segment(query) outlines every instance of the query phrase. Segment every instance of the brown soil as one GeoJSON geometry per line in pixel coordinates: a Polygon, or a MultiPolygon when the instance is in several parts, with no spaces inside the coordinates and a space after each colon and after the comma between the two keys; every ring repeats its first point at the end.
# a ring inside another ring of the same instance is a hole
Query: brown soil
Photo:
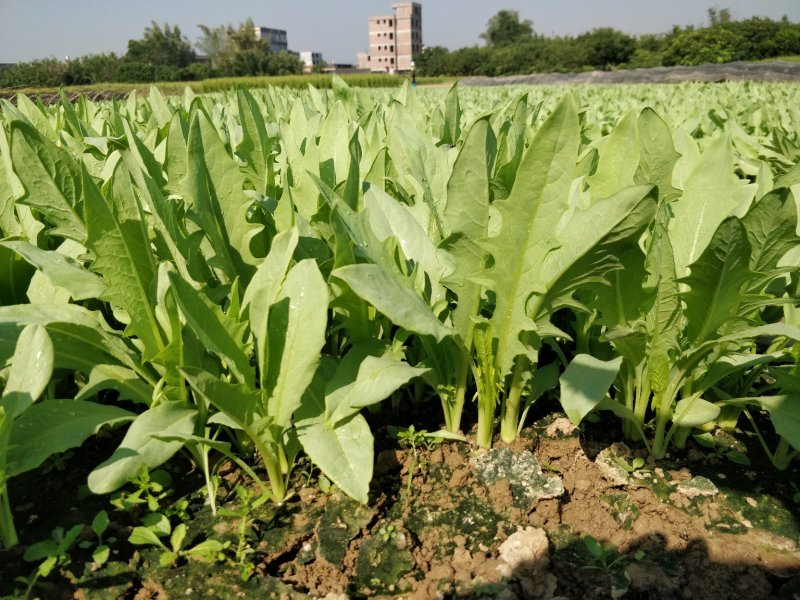
{"type": "MultiPolygon", "coordinates": [[[[643,455],[616,444],[612,448],[628,469],[620,471],[606,461],[608,443],[586,441],[565,419],[548,418],[511,445],[487,452],[465,443],[445,443],[418,449],[415,462],[411,451],[391,447],[378,453],[370,505],[361,506],[334,490],[324,494],[316,485],[303,487],[284,506],[264,505],[257,519],[257,537],[252,541],[254,575],[244,583],[233,565],[189,561],[169,569],[157,567],[158,553],[145,549],[130,556],[119,556],[113,574],[102,572],[81,575],[76,563],[54,584],[51,577],[40,597],[160,599],[195,596],[206,598],[325,598],[331,600],[366,598],[440,599],[663,598],[740,599],[795,598],[800,584],[800,518],[788,482],[797,476],[797,470],[785,476],[731,464],[696,447],[678,457],[632,469],[630,459],[643,455]],[[535,474],[520,476],[519,464],[528,469],[534,457],[544,469],[541,480],[560,481],[557,491],[537,500],[526,487],[535,474]],[[593,557],[583,537],[590,536],[607,550],[606,559],[593,557]],[[703,475],[719,491],[694,486],[703,475]],[[486,465],[493,469],[495,479],[487,479],[486,465]]],[[[212,516],[201,503],[193,501],[192,536],[235,540],[236,520],[212,516]]],[[[131,527],[117,524],[121,540],[131,527]]],[[[0,579],[9,576],[0,564],[0,579]]]]}

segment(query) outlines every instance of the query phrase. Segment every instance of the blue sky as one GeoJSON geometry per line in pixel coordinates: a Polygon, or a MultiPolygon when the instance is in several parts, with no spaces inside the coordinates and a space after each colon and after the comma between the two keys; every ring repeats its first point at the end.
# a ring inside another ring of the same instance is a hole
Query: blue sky
{"type": "MultiPolygon", "coordinates": [[[[250,16],[259,25],[287,29],[290,49],[321,51],[328,62],[354,62],[356,53],[367,46],[367,16],[391,13],[391,0],[101,0],[0,0],[0,63],[108,52],[124,53],[129,39],[140,38],[149,22],[177,24],[189,40],[194,42],[200,34],[197,25],[238,24],[250,16]]],[[[778,19],[785,14],[793,21],[800,22],[800,0],[725,0],[721,2],[690,0],[505,0],[498,2],[479,0],[423,0],[423,38],[426,45],[441,45],[452,49],[481,43],[479,34],[485,30],[487,20],[501,8],[517,9],[521,18],[532,20],[536,32],[548,35],[578,34],[596,27],[612,26],[632,34],[665,32],[674,25],[705,24],[707,7],[729,8],[736,19],[757,15],[778,19]]]]}

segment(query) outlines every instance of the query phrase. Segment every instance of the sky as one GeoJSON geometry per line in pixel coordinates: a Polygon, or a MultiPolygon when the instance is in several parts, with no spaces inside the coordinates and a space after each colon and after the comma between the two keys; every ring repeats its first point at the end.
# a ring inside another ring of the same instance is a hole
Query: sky
{"type": "MultiPolygon", "coordinates": [[[[357,52],[367,50],[367,17],[392,13],[390,0],[0,0],[0,63],[18,62],[53,57],[60,59],[98,53],[113,52],[125,54],[128,39],[139,39],[151,21],[178,26],[192,44],[199,36],[198,23],[214,27],[226,24],[238,25],[250,16],[257,25],[288,30],[289,49],[320,51],[328,63],[355,63],[357,52]]],[[[452,49],[479,44],[488,19],[501,9],[517,10],[521,19],[531,19],[535,32],[546,35],[574,35],[599,27],[614,27],[630,34],[667,32],[674,25],[705,25],[707,7],[729,8],[735,20],[757,15],[778,19],[786,14],[793,22],[800,22],[800,0],[666,0],[501,0],[422,0],[423,41],[426,46],[442,46],[452,49]]]]}

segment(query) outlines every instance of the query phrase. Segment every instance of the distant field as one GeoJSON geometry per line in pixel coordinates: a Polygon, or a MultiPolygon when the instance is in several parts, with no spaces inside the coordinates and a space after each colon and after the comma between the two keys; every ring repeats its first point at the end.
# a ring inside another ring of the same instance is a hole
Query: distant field
{"type": "MultiPolygon", "coordinates": [[[[332,75],[303,75],[225,78],[219,78],[190,82],[122,83],[101,83],[89,85],[63,87],[66,94],[85,93],[90,96],[124,96],[134,90],[148,90],[151,85],[155,85],[165,95],[181,94],[187,87],[196,93],[204,93],[228,90],[241,85],[251,88],[263,88],[269,86],[288,88],[304,88],[309,85],[322,89],[330,88],[332,84],[332,75]]],[[[340,76],[346,83],[353,87],[379,88],[384,87],[398,87],[409,78],[401,75],[367,74],[340,76]]],[[[57,94],[60,88],[31,87],[15,89],[0,88],[0,97],[8,97],[21,93],[27,95],[57,94]]],[[[416,80],[422,85],[440,84],[455,81],[456,77],[420,77],[416,80]]]]}

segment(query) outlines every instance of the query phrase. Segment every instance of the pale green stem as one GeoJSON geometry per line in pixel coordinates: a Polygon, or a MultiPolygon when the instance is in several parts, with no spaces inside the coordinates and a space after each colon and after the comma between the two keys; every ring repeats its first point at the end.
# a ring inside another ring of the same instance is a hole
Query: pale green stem
{"type": "Polygon", "coordinates": [[[7,487],[4,484],[0,490],[0,537],[2,541],[4,550],[16,546],[19,542],[13,519],[7,487]]]}
{"type": "Polygon", "coordinates": [[[523,387],[523,380],[525,369],[525,360],[521,355],[515,361],[509,392],[503,402],[501,412],[501,438],[504,442],[509,443],[513,442],[516,438],[517,434],[522,391],[523,387]]]}

